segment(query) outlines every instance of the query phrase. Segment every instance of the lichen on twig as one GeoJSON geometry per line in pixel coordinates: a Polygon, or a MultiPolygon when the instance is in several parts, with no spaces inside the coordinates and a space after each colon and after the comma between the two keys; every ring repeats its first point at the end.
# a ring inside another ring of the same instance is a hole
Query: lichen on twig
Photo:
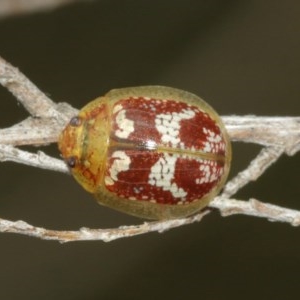
{"type": "MultiPolygon", "coordinates": [[[[219,209],[222,216],[237,214],[249,215],[275,221],[289,223],[294,226],[300,226],[300,211],[290,209],[266,203],[253,199],[246,201],[238,200],[231,198],[236,192],[251,181],[257,180],[271,164],[275,163],[282,154],[293,155],[300,150],[300,117],[269,117],[247,116],[224,116],[223,120],[232,141],[261,144],[263,150],[250,162],[248,167],[242,171],[226,184],[222,194],[214,199],[208,207],[219,209]]],[[[36,167],[61,172],[68,173],[68,169],[62,160],[48,156],[44,152],[32,153],[18,149],[17,146],[24,145],[46,145],[57,141],[59,134],[69,119],[77,113],[76,109],[65,103],[55,103],[37,88],[24,74],[0,57],[0,84],[9,90],[31,115],[27,119],[9,128],[0,129],[0,161],[11,161],[36,167]]],[[[0,232],[12,232],[36,237],[64,242],[86,240],[98,240],[109,241],[154,231],[163,232],[169,229],[199,221],[211,211],[208,209],[188,218],[164,221],[148,222],[142,224],[109,229],[93,229],[83,228],[77,231],[55,231],[33,226],[23,221],[12,221],[0,219],[0,232]]]]}

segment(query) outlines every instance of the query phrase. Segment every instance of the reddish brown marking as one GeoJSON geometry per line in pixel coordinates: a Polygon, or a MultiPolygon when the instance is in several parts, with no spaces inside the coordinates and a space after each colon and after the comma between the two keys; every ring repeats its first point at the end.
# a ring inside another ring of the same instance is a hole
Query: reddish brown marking
{"type": "MultiPolygon", "coordinates": [[[[183,102],[156,100],[153,99],[147,100],[141,97],[137,99],[130,98],[118,101],[115,105],[121,105],[126,111],[126,117],[134,122],[134,131],[129,136],[128,140],[125,140],[118,144],[118,150],[124,151],[131,161],[129,170],[118,172],[118,181],[111,185],[105,186],[108,190],[123,198],[133,198],[146,201],[153,199],[158,203],[169,204],[176,204],[181,200],[188,203],[201,198],[212,190],[222,178],[224,163],[219,161],[215,166],[216,172],[216,179],[211,182],[196,183],[197,179],[202,178],[206,173],[200,169],[201,165],[208,166],[211,175],[213,172],[213,167],[209,164],[210,160],[204,160],[200,161],[193,156],[184,153],[176,161],[176,166],[173,181],[177,184],[178,188],[182,188],[188,194],[183,198],[175,198],[170,191],[164,189],[148,183],[151,171],[151,167],[156,163],[163,154],[155,151],[151,151],[138,147],[142,144],[147,144],[147,141],[154,141],[160,146],[167,147],[161,141],[161,136],[155,126],[156,115],[163,114],[179,113],[183,110],[193,110],[196,114],[193,118],[180,121],[181,128],[179,134],[180,139],[185,145],[187,149],[202,150],[209,136],[203,132],[203,126],[217,135],[221,134],[220,129],[210,117],[196,107],[183,102]],[[128,150],[128,144],[132,144],[133,150],[128,150]]],[[[111,149],[108,155],[106,171],[106,176],[109,176],[109,170],[112,165],[115,158],[112,158],[113,149],[111,149]]],[[[119,129],[115,119],[118,112],[112,116],[112,138],[116,138],[113,133],[119,129]]],[[[224,150],[218,152],[223,155],[224,150]]]]}
{"type": "MultiPolygon", "coordinates": [[[[182,120],[181,123],[180,135],[180,139],[185,145],[187,149],[194,148],[198,150],[203,150],[205,142],[209,142],[208,139],[208,135],[204,133],[203,128],[205,128],[213,132],[217,135],[221,135],[220,129],[214,120],[209,117],[208,114],[198,110],[194,110],[196,114],[192,119],[182,120]]],[[[218,154],[225,155],[224,150],[219,150],[218,154]]],[[[223,136],[221,142],[225,143],[224,142],[223,136]]]]}
{"type": "Polygon", "coordinates": [[[190,201],[201,198],[211,191],[218,183],[222,175],[223,169],[223,163],[217,163],[216,170],[215,174],[217,178],[216,180],[209,182],[204,182],[200,184],[196,184],[197,179],[205,177],[205,172],[200,170],[201,165],[209,167],[209,172],[213,175],[213,167],[209,164],[210,160],[204,160],[201,162],[197,161],[194,159],[179,158],[176,162],[175,176],[174,181],[177,185],[185,190],[188,194],[186,197],[187,201],[190,201]]]}
{"type": "MultiPolygon", "coordinates": [[[[130,98],[118,101],[115,105],[121,105],[126,111],[126,117],[134,122],[134,132],[131,133],[128,140],[140,144],[145,144],[146,141],[155,141],[159,146],[170,147],[171,145],[162,143],[160,139],[161,135],[156,128],[155,121],[157,115],[162,114],[180,113],[184,110],[190,110],[194,111],[195,115],[192,119],[184,119],[180,121],[181,129],[180,127],[179,136],[180,140],[184,143],[186,149],[191,149],[202,150],[205,146],[204,144],[209,136],[203,132],[203,127],[213,132],[217,135],[221,134],[220,129],[214,120],[209,117],[208,114],[203,112],[196,107],[183,102],[178,102],[171,100],[157,100],[153,99],[147,100],[141,97],[137,99],[130,98]]],[[[119,129],[115,119],[118,112],[112,116],[112,133],[119,129]]],[[[224,150],[219,150],[218,154],[225,155],[224,150]]],[[[224,140],[222,136],[222,141],[224,144],[224,140]]]]}
{"type": "MultiPolygon", "coordinates": [[[[183,199],[174,197],[171,192],[160,187],[155,186],[148,183],[151,168],[163,154],[149,151],[125,151],[126,155],[131,158],[130,170],[120,172],[118,175],[118,181],[111,185],[106,186],[107,189],[121,197],[127,198],[134,197],[138,200],[145,200],[155,199],[157,203],[170,204],[176,204],[181,200],[188,202],[201,198],[212,190],[211,189],[217,185],[221,177],[223,169],[223,163],[217,164],[217,179],[211,182],[205,182],[201,184],[196,184],[196,179],[205,176],[204,172],[200,170],[201,163],[194,159],[178,158],[176,162],[176,167],[173,182],[175,182],[179,188],[183,188],[188,194],[183,199]]],[[[109,157],[106,173],[109,177],[109,170],[115,158],[109,157]]],[[[211,165],[205,164],[204,165],[210,167],[210,173],[213,173],[211,165]]]]}
{"type": "MultiPolygon", "coordinates": [[[[130,141],[134,141],[138,144],[144,144],[145,142],[150,140],[159,143],[161,137],[159,133],[155,127],[155,117],[157,113],[151,110],[151,103],[154,101],[148,101],[141,98],[137,99],[129,98],[130,99],[122,100],[118,101],[115,105],[121,105],[122,109],[126,109],[126,117],[134,122],[134,132],[130,134],[129,139],[130,141]]],[[[119,129],[115,119],[118,112],[112,116],[113,121],[112,126],[112,133],[119,129]]]]}

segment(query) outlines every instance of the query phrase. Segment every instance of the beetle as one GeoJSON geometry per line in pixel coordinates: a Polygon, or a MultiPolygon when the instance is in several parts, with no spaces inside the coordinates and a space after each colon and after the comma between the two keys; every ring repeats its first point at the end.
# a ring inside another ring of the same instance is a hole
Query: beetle
{"type": "Polygon", "coordinates": [[[229,172],[231,160],[231,146],[229,138],[221,119],[215,111],[204,100],[189,92],[173,88],[161,86],[142,86],[127,88],[115,89],[89,103],[81,109],[78,115],[73,117],[60,135],[58,144],[59,149],[73,176],[83,188],[94,195],[99,203],[115,209],[141,218],[152,219],[171,219],[189,216],[204,208],[221,190],[225,182],[229,172]]]}

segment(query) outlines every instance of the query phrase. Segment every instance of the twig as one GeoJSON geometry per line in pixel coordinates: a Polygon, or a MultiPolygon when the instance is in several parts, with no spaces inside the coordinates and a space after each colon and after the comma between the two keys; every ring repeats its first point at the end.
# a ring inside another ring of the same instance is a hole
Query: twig
{"type": "Polygon", "coordinates": [[[57,120],[55,116],[55,118],[39,118],[29,117],[23,121],[8,128],[0,129],[0,144],[13,145],[13,146],[32,145],[38,146],[41,145],[47,145],[51,143],[57,142],[59,134],[64,126],[66,121],[70,119],[73,116],[77,114],[77,110],[65,104],[61,103],[57,107],[57,111],[61,113],[61,108],[63,107],[69,109],[64,114],[63,120],[57,120]]]}
{"type": "Polygon", "coordinates": [[[55,104],[18,70],[5,61],[4,59],[0,58],[0,83],[5,87],[22,103],[25,108],[32,116],[37,117],[44,118],[50,118],[54,117],[57,119],[65,117],[58,113],[55,108],[55,104]],[[30,99],[30,101],[27,100],[30,99]]]}
{"type": "MultiPolygon", "coordinates": [[[[294,226],[300,226],[300,212],[295,210],[277,206],[252,199],[248,201],[230,199],[237,191],[251,181],[257,180],[264,172],[272,164],[284,153],[292,156],[300,150],[300,117],[268,117],[246,116],[225,116],[223,119],[230,137],[234,141],[260,144],[263,148],[257,157],[252,160],[247,168],[242,171],[225,186],[223,194],[212,201],[209,207],[218,209],[222,216],[237,214],[249,215],[268,219],[274,221],[289,223],[294,226]]],[[[57,141],[57,137],[67,122],[78,111],[65,103],[56,104],[44,94],[18,70],[0,58],[0,83],[14,94],[17,99],[22,103],[31,116],[23,121],[11,127],[0,130],[0,161],[11,161],[45,169],[68,173],[68,169],[62,161],[48,156],[40,151],[36,154],[20,150],[15,146],[26,145],[44,145],[57,141]]],[[[161,232],[180,226],[202,220],[200,219],[210,211],[206,210],[192,217],[168,221],[150,222],[134,226],[128,226],[112,229],[93,229],[83,228],[78,231],[55,231],[33,226],[22,221],[11,221],[0,219],[0,232],[11,232],[28,235],[44,239],[57,240],[63,242],[85,240],[97,240],[110,241],[116,239],[154,231],[161,232]]]]}
{"type": "MultiPolygon", "coordinates": [[[[82,228],[77,231],[57,231],[33,226],[23,221],[17,221],[13,222],[8,220],[0,219],[0,232],[7,232],[21,234],[30,236],[46,240],[55,240],[61,242],[84,241],[100,240],[105,242],[109,242],[117,239],[129,237],[152,232],[157,232],[161,233],[177,227],[190,224],[201,221],[203,217],[209,213],[209,209],[187,218],[164,221],[148,222],[139,225],[127,226],[123,226],[118,228],[104,229],[96,229],[82,228]]],[[[300,212],[295,210],[283,208],[272,204],[264,203],[254,199],[248,201],[244,201],[232,199],[225,199],[221,197],[217,197],[209,206],[210,207],[219,209],[221,213],[224,217],[236,214],[240,214],[258,217],[265,218],[271,221],[284,222],[289,223],[294,226],[300,226],[300,212]]]]}
{"type": "Polygon", "coordinates": [[[227,182],[222,194],[223,198],[229,198],[248,183],[256,180],[263,174],[270,165],[277,161],[279,157],[284,153],[284,149],[280,147],[264,147],[257,156],[257,157],[253,159],[248,167],[244,170],[237,174],[231,181],[227,182]]]}
{"type": "Polygon", "coordinates": [[[82,228],[77,231],[55,231],[33,226],[23,221],[18,221],[14,222],[2,219],[0,219],[0,232],[8,232],[22,234],[31,236],[47,240],[56,240],[62,242],[64,242],[94,240],[101,240],[107,242],[122,238],[129,237],[151,232],[157,232],[161,233],[174,228],[200,221],[203,217],[210,212],[207,210],[203,212],[188,218],[164,221],[148,222],[139,225],[127,226],[122,226],[118,228],[106,229],[96,229],[82,228]]]}
{"type": "Polygon", "coordinates": [[[268,219],[269,221],[284,222],[288,223],[294,226],[300,226],[300,212],[296,210],[285,208],[271,204],[262,202],[252,198],[248,201],[244,201],[232,199],[226,199],[222,197],[216,197],[209,206],[220,210],[222,216],[224,217],[233,215],[238,214],[246,215],[268,219]]]}
{"type": "Polygon", "coordinates": [[[300,117],[269,117],[247,116],[224,116],[223,119],[232,141],[240,141],[259,144],[263,146],[275,146],[283,148],[285,153],[289,155],[293,155],[300,150],[300,134],[299,130],[300,126],[300,117]]]}
{"type": "Polygon", "coordinates": [[[11,161],[39,168],[66,173],[70,173],[67,167],[63,161],[49,156],[39,150],[37,154],[18,149],[10,145],[0,145],[0,161],[2,162],[7,161],[11,161]]]}

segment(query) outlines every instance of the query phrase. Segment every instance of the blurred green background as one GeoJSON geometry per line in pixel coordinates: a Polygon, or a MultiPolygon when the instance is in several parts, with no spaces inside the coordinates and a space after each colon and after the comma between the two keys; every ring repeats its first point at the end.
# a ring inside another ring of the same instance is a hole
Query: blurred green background
{"type": "MultiPolygon", "coordinates": [[[[65,101],[79,108],[89,101],[113,88],[151,84],[167,85],[194,92],[210,103],[220,114],[298,115],[300,110],[300,17],[300,1],[216,1],[179,1],[163,0],[141,1],[103,0],[67,6],[54,11],[8,18],[0,20],[0,55],[16,66],[54,100],[58,102],[65,101]]],[[[199,223],[169,231],[163,234],[154,233],[107,243],[99,242],[81,242],[64,244],[11,234],[0,234],[0,299],[92,299],[283,299],[297,297],[299,293],[300,237],[299,228],[244,216],[221,218],[217,210],[199,223]]],[[[15,220],[22,219],[34,225],[54,229],[102,228],[141,223],[138,219],[101,207],[68,176],[11,163],[1,163],[0,168],[0,217],[15,220]]],[[[300,210],[299,170],[300,154],[293,157],[283,157],[256,182],[249,185],[238,193],[237,197],[244,199],[256,196],[260,200],[300,210]]],[[[5,127],[20,121],[28,114],[5,89],[0,87],[0,126],[5,127]]],[[[234,143],[232,176],[244,168],[259,150],[258,146],[234,143]]],[[[58,156],[56,144],[44,149],[47,153],[58,156]]]]}

